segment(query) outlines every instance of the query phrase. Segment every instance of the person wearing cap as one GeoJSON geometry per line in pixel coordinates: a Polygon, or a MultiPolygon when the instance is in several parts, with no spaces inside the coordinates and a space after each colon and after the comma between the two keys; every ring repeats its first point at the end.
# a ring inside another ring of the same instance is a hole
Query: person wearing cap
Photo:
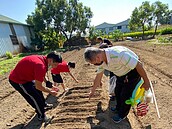
{"type": "Polygon", "coordinates": [[[56,92],[50,88],[43,86],[43,84],[42,83],[47,81],[46,77],[45,77],[49,67],[53,67],[53,68],[57,67],[58,63],[60,63],[62,62],[62,58],[60,54],[55,51],[53,51],[46,56],[42,55],[30,55],[23,58],[18,62],[14,69],[10,72],[9,79],[10,84],[14,87],[14,89],[18,91],[24,98],[35,110],[37,114],[38,118],[38,120],[46,122],[47,121],[50,119],[45,114],[45,107],[50,105],[49,104],[45,102],[45,99],[42,92],[45,92],[55,96],[57,95],[57,92],[56,92]]]}
{"type": "Polygon", "coordinates": [[[57,85],[57,84],[61,84],[64,91],[68,90],[66,89],[68,88],[65,88],[63,81],[63,80],[60,74],[61,72],[65,72],[69,73],[69,74],[75,81],[76,82],[78,83],[78,80],[74,77],[70,71],[71,68],[75,68],[75,63],[71,62],[66,63],[68,62],[65,61],[62,61],[62,63],[59,63],[56,68],[52,68],[51,71],[52,77],[54,84],[55,88],[57,85]]]}
{"type": "Polygon", "coordinates": [[[142,78],[144,82],[141,87],[147,90],[150,88],[150,82],[144,69],[138,57],[134,52],[127,48],[123,46],[113,46],[115,47],[104,48],[104,49],[93,47],[89,47],[85,49],[84,55],[85,61],[86,61],[99,67],[98,68],[98,69],[96,77],[95,77],[93,85],[90,92],[89,97],[90,98],[94,95],[96,88],[100,85],[101,81],[104,72],[104,68],[114,73],[117,79],[116,82],[115,92],[116,100],[117,104],[115,109],[112,110],[116,112],[116,113],[117,114],[112,117],[112,119],[115,123],[119,123],[120,122],[127,117],[128,114],[131,107],[132,106],[127,104],[124,102],[130,98],[136,86],[142,78]]]}

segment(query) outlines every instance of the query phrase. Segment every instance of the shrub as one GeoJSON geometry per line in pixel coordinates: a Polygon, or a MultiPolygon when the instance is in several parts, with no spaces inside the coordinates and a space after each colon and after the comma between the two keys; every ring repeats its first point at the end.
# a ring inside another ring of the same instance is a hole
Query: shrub
{"type": "Polygon", "coordinates": [[[13,57],[12,53],[8,51],[7,50],[6,55],[8,59],[12,59],[13,57]]]}
{"type": "Polygon", "coordinates": [[[159,43],[172,43],[172,37],[166,37],[160,36],[157,38],[159,43]]]}
{"type": "Polygon", "coordinates": [[[65,41],[63,45],[63,47],[72,46],[77,46],[84,45],[88,45],[88,44],[87,40],[83,37],[77,36],[73,36],[69,41],[65,41]]]}
{"type": "Polygon", "coordinates": [[[162,30],[161,31],[161,35],[170,34],[172,34],[172,27],[170,28],[166,28],[162,30]]]}

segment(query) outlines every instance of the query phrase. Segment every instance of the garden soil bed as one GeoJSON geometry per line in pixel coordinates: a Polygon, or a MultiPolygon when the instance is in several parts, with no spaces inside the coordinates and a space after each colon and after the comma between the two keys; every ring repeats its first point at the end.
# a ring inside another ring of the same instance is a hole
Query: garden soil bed
{"type": "Polygon", "coordinates": [[[157,115],[156,109],[154,104],[149,104],[149,110],[148,114],[144,117],[137,117],[131,108],[128,118],[116,125],[111,119],[113,113],[108,109],[116,103],[115,101],[109,101],[108,90],[108,77],[103,76],[103,85],[97,89],[95,96],[89,100],[88,97],[90,89],[92,85],[93,80],[96,74],[96,67],[85,62],[83,58],[83,53],[85,48],[76,49],[62,53],[63,58],[68,61],[76,61],[76,69],[70,71],[76,76],[80,83],[75,83],[72,79],[69,74],[62,74],[65,84],[69,89],[65,94],[60,86],[60,90],[61,89],[56,97],[46,94],[44,94],[48,102],[54,104],[54,108],[45,113],[49,116],[54,116],[50,124],[46,125],[44,123],[40,123],[37,119],[34,111],[32,107],[12,88],[8,82],[8,74],[0,77],[0,106],[0,129],[44,129],[42,128],[50,129],[152,129],[172,129],[172,45],[162,45],[146,43],[148,41],[127,41],[123,42],[114,43],[114,45],[121,45],[126,46],[138,54],[140,59],[143,63],[146,70],[149,78],[152,82],[154,89],[156,97],[161,118],[159,119],[157,115]]]}

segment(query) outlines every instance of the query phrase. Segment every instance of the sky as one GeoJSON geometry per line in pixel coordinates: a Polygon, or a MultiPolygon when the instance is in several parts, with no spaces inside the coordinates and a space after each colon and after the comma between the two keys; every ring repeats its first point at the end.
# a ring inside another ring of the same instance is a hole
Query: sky
{"type": "MultiPolygon", "coordinates": [[[[142,2],[147,1],[145,0],[79,0],[79,2],[82,2],[84,6],[90,7],[92,12],[93,12],[93,17],[91,20],[91,25],[94,26],[98,25],[104,22],[115,24],[123,21],[128,19],[131,15],[133,10],[137,7],[141,6],[142,2]]],[[[35,3],[36,0],[0,0],[0,14],[8,17],[18,21],[22,23],[26,23],[25,20],[26,20],[28,15],[31,15],[32,12],[34,12],[36,6],[35,3]]],[[[159,0],[160,1],[164,4],[168,4],[169,9],[172,10],[172,0],[159,0]]],[[[158,0],[148,0],[150,3],[151,4],[158,0]]]]}

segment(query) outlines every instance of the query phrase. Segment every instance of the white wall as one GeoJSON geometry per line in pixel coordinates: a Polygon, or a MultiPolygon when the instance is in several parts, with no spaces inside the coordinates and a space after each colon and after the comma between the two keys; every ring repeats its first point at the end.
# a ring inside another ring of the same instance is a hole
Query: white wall
{"type": "MultiPolygon", "coordinates": [[[[10,27],[8,23],[0,23],[0,56],[1,56],[5,55],[7,51],[11,52],[12,53],[18,53],[19,51],[19,45],[13,45],[12,41],[11,40],[10,35],[12,35],[12,33],[10,29],[10,27]]],[[[31,44],[31,37],[30,32],[28,26],[24,25],[13,24],[14,29],[16,33],[17,38],[19,42],[20,43],[24,43],[22,44],[26,47],[31,47],[30,42],[31,44]]]]}
{"type": "Polygon", "coordinates": [[[18,39],[19,43],[22,43],[25,47],[27,47],[25,46],[30,47],[31,40],[30,39],[31,35],[30,37],[30,33],[27,26],[15,25],[13,25],[18,39]]]}
{"type": "Polygon", "coordinates": [[[18,47],[20,46],[16,45],[13,45],[9,35],[12,35],[9,25],[9,24],[4,23],[0,23],[0,56],[2,56],[6,54],[6,51],[13,52],[11,53],[18,51],[18,47]]]}

